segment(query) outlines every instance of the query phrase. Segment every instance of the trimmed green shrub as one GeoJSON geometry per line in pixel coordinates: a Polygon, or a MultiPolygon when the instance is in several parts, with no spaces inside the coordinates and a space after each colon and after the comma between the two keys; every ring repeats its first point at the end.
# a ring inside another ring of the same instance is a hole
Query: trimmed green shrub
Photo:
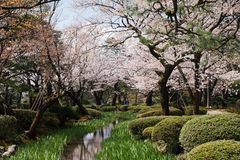
{"type": "Polygon", "coordinates": [[[49,127],[59,127],[60,121],[56,113],[45,112],[41,121],[42,121],[42,124],[49,127]]]}
{"type": "Polygon", "coordinates": [[[150,107],[146,106],[132,106],[128,107],[128,109],[129,110],[134,113],[138,113],[138,112],[151,109],[150,107]]]}
{"type": "Polygon", "coordinates": [[[187,155],[187,160],[240,160],[240,143],[239,141],[229,140],[217,140],[219,141],[215,141],[202,144],[196,147],[190,151],[187,155]]]}
{"type": "Polygon", "coordinates": [[[15,138],[17,134],[17,121],[15,117],[13,116],[3,115],[5,116],[0,115],[0,139],[7,140],[11,140],[15,138]]]}
{"type": "Polygon", "coordinates": [[[180,134],[180,140],[181,144],[185,151],[189,151],[196,146],[207,142],[224,139],[228,140],[231,139],[236,140],[240,140],[240,115],[234,114],[224,114],[220,115],[207,115],[198,117],[191,120],[186,123],[183,127],[180,134]]]}
{"type": "Polygon", "coordinates": [[[179,116],[183,115],[183,113],[180,109],[172,107],[168,108],[170,109],[170,115],[179,116]]]}
{"type": "Polygon", "coordinates": [[[106,112],[116,111],[117,109],[117,107],[115,106],[101,106],[100,110],[106,112]]]}
{"type": "Polygon", "coordinates": [[[163,153],[170,152],[175,153],[179,153],[182,149],[180,146],[179,137],[181,129],[186,122],[193,118],[194,117],[188,116],[171,116],[173,117],[169,117],[159,122],[154,128],[152,132],[152,140],[161,144],[161,145],[158,146],[158,150],[163,153]]]}
{"type": "Polygon", "coordinates": [[[159,107],[145,106],[147,107],[142,107],[142,109],[138,111],[138,114],[146,113],[147,112],[155,110],[160,110],[160,107],[159,107]]]}
{"type": "Polygon", "coordinates": [[[35,117],[36,113],[37,112],[27,109],[14,109],[14,116],[16,117],[17,121],[17,127],[19,131],[30,129],[29,128],[32,122],[34,117],[35,117]]]}
{"type": "Polygon", "coordinates": [[[69,119],[78,119],[79,117],[79,109],[77,106],[76,108],[72,107],[65,106],[63,107],[57,103],[53,104],[53,105],[49,107],[49,112],[54,113],[56,114],[59,120],[60,124],[60,126],[64,126],[66,121],[69,119]]]}
{"type": "Polygon", "coordinates": [[[142,118],[136,119],[134,120],[129,123],[128,127],[131,133],[135,135],[140,138],[144,138],[143,137],[142,133],[145,128],[154,126],[159,122],[166,118],[165,116],[153,116],[151,117],[142,118]]]}
{"type": "Polygon", "coordinates": [[[101,116],[101,112],[95,109],[87,108],[87,112],[90,113],[88,114],[94,118],[97,118],[101,116]]]}
{"type": "MultiPolygon", "coordinates": [[[[186,115],[193,115],[193,107],[192,106],[188,106],[184,108],[185,114],[186,115]]],[[[199,110],[199,115],[205,115],[207,113],[207,109],[204,107],[200,107],[199,110]]]]}
{"type": "Polygon", "coordinates": [[[158,109],[152,109],[152,110],[141,113],[136,116],[137,118],[141,118],[153,116],[158,116],[162,115],[161,111],[158,109]]]}
{"type": "MultiPolygon", "coordinates": [[[[154,108],[153,109],[148,111],[144,113],[139,114],[138,113],[137,118],[140,118],[152,116],[158,116],[162,115],[162,111],[158,108],[159,109],[154,108]]],[[[182,111],[179,109],[172,107],[168,108],[170,109],[170,115],[180,116],[183,115],[182,111]]]]}
{"type": "Polygon", "coordinates": [[[128,111],[128,105],[122,105],[117,107],[119,111],[128,111]]]}
{"type": "MultiPolygon", "coordinates": [[[[16,117],[17,121],[17,128],[20,132],[21,131],[29,129],[30,126],[36,114],[36,111],[34,111],[27,109],[14,109],[14,116],[16,117]]],[[[57,114],[52,113],[48,112],[45,112],[41,121],[39,122],[42,124],[47,125],[45,126],[50,126],[55,127],[59,125],[59,123],[60,123],[58,119],[57,114]]]]}
{"type": "Polygon", "coordinates": [[[151,139],[153,129],[155,128],[153,127],[148,127],[144,129],[142,133],[143,137],[144,138],[151,139]]]}

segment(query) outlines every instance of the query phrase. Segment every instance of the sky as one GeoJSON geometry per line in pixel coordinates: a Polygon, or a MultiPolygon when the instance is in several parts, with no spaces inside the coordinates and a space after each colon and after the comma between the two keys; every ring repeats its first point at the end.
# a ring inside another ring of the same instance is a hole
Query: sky
{"type": "Polygon", "coordinates": [[[77,1],[75,0],[61,0],[57,9],[55,13],[54,19],[58,20],[57,21],[55,25],[56,25],[56,29],[61,30],[67,27],[72,25],[73,24],[77,24],[77,23],[86,21],[89,18],[95,15],[94,11],[91,9],[77,9],[74,4],[74,1],[77,1]]]}

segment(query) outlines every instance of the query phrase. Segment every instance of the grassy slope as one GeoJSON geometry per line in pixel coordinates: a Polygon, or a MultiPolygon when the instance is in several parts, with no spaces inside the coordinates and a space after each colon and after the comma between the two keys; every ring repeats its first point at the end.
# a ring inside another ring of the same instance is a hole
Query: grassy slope
{"type": "MultiPolygon", "coordinates": [[[[116,112],[112,112],[110,113],[103,113],[103,114],[100,119],[97,119],[84,122],[78,123],[74,126],[70,128],[62,129],[50,135],[41,137],[37,140],[27,144],[20,146],[18,151],[15,155],[10,158],[10,160],[58,160],[63,150],[64,146],[67,142],[67,141],[76,137],[79,137],[89,132],[95,131],[94,130],[98,127],[103,126],[103,125],[111,122],[118,116],[122,114],[123,113],[116,112]]],[[[129,116],[131,115],[127,115],[125,116],[129,116]]]]}
{"type": "Polygon", "coordinates": [[[150,142],[141,140],[136,140],[129,132],[127,127],[129,122],[128,120],[117,125],[113,130],[112,134],[110,138],[103,142],[103,148],[97,155],[97,160],[149,160],[175,160],[175,157],[170,155],[160,155],[160,154],[153,146],[150,142]]]}

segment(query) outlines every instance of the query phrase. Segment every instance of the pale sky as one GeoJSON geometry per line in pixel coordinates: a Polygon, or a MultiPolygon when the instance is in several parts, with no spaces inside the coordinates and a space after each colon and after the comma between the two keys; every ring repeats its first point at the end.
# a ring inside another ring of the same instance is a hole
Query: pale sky
{"type": "Polygon", "coordinates": [[[77,23],[86,21],[86,20],[95,14],[93,10],[89,9],[77,9],[74,4],[74,1],[77,1],[75,0],[61,0],[55,14],[55,19],[57,19],[56,28],[60,30],[65,28],[73,24],[77,24],[77,23]]]}

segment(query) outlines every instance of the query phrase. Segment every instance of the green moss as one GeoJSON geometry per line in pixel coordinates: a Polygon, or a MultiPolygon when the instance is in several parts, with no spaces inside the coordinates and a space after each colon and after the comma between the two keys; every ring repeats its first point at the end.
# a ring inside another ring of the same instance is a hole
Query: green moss
{"type": "Polygon", "coordinates": [[[240,143],[239,141],[227,140],[219,140],[217,141],[209,142],[198,146],[191,150],[187,155],[187,160],[239,160],[240,158],[240,143]]]}
{"type": "Polygon", "coordinates": [[[136,119],[130,122],[128,127],[131,133],[135,135],[140,138],[144,138],[143,137],[142,133],[145,128],[154,126],[155,125],[159,122],[166,118],[167,117],[161,116],[151,116],[153,117],[149,117],[136,119]]]}
{"type": "Polygon", "coordinates": [[[179,153],[181,150],[179,139],[179,137],[181,129],[186,122],[193,118],[194,117],[186,116],[181,116],[183,117],[177,116],[179,117],[175,116],[173,117],[169,117],[159,122],[154,128],[152,132],[152,140],[160,144],[158,147],[159,151],[164,152],[162,153],[170,152],[175,153],[179,153]],[[160,141],[162,142],[159,142],[160,141]]]}
{"type": "Polygon", "coordinates": [[[187,122],[183,127],[180,134],[180,141],[185,151],[189,151],[196,146],[207,142],[224,139],[229,140],[229,139],[240,140],[240,116],[236,114],[223,114],[221,115],[207,115],[195,118],[187,122]]]}
{"type": "Polygon", "coordinates": [[[144,129],[142,133],[143,137],[143,138],[150,139],[151,139],[152,133],[154,129],[154,127],[148,127],[144,129]]]}

